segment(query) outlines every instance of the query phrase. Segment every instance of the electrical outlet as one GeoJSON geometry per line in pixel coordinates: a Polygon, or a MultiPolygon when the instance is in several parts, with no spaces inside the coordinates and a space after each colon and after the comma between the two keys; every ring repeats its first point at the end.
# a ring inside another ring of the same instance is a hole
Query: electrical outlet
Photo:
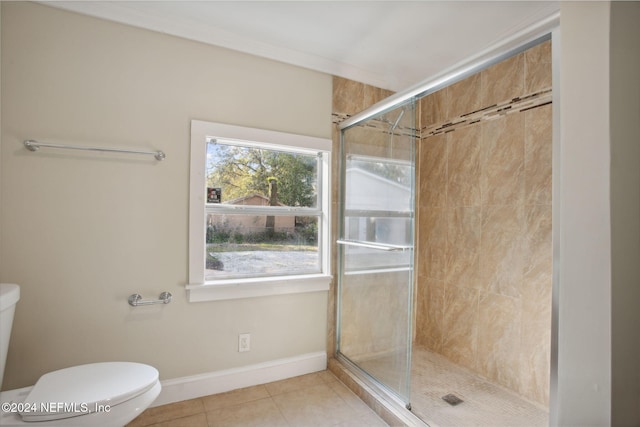
{"type": "Polygon", "coordinates": [[[238,351],[241,352],[246,352],[250,350],[250,336],[249,332],[244,334],[239,334],[238,343],[238,351]]]}

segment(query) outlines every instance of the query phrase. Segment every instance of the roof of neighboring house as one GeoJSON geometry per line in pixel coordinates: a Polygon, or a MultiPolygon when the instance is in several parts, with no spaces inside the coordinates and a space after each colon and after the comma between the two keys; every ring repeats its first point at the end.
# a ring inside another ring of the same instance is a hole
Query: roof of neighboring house
{"type": "MultiPolygon", "coordinates": [[[[269,202],[269,198],[261,194],[257,193],[254,193],[234,199],[224,202],[222,203],[229,204],[240,205],[245,204],[247,204],[242,202],[244,202],[251,199],[258,198],[263,200],[267,202],[267,206],[269,202]]],[[[278,201],[278,206],[287,206],[282,203],[278,201]]]]}

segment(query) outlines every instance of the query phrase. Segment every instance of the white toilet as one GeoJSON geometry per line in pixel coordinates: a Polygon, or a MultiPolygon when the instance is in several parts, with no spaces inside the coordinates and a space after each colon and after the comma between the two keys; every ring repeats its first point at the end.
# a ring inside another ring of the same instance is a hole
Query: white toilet
{"type": "MultiPolygon", "coordinates": [[[[144,364],[128,362],[108,362],[76,366],[44,374],[32,387],[0,392],[0,401],[2,408],[0,415],[0,426],[124,426],[145,410],[159,395],[161,388],[158,372],[155,368],[144,364]]],[[[14,284],[0,284],[0,386],[2,382],[15,307],[20,297],[20,287],[14,284]]]]}

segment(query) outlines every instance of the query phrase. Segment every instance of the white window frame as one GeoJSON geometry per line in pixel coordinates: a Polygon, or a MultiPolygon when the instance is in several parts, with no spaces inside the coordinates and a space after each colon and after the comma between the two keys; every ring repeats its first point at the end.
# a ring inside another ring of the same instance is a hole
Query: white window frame
{"type": "Polygon", "coordinates": [[[330,157],[332,142],[328,139],[204,121],[191,120],[190,202],[189,221],[189,282],[186,286],[189,302],[220,300],[308,292],[328,291],[331,279],[330,273],[330,196],[331,192],[330,171],[330,157]],[[311,153],[323,153],[321,165],[321,169],[318,174],[321,179],[318,186],[320,208],[318,249],[320,260],[320,273],[295,275],[283,275],[249,278],[231,278],[215,280],[205,280],[206,232],[206,148],[210,139],[244,142],[268,149],[307,151],[311,153]]]}

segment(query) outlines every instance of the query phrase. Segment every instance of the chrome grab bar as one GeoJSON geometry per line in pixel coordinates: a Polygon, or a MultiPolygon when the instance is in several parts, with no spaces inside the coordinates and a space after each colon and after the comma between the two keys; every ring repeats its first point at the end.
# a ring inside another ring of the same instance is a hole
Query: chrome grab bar
{"type": "Polygon", "coordinates": [[[100,147],[80,146],[65,145],[59,144],[44,143],[33,140],[25,140],[24,143],[25,147],[31,151],[38,151],[42,147],[65,149],[82,150],[88,151],[111,152],[126,153],[139,154],[152,155],[159,161],[165,160],[166,156],[163,151],[147,151],[137,150],[121,149],[100,147]]]}
{"type": "Polygon", "coordinates": [[[171,301],[172,297],[171,293],[165,291],[161,293],[158,300],[142,300],[142,296],[139,294],[133,294],[129,296],[128,301],[129,305],[134,307],[144,305],[163,304],[167,304],[171,301]]]}
{"type": "Polygon", "coordinates": [[[380,243],[355,240],[337,240],[336,243],[349,246],[354,246],[363,247],[381,250],[386,251],[401,251],[412,250],[414,246],[406,245],[396,245],[380,243]]]}

